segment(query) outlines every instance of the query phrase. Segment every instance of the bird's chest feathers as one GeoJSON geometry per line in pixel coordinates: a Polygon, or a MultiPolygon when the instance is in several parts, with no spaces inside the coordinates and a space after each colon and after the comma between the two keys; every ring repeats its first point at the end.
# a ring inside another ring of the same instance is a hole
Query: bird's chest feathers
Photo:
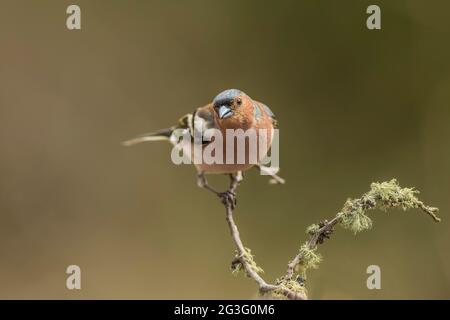
{"type": "Polygon", "coordinates": [[[253,128],[254,122],[252,118],[244,115],[238,114],[235,115],[235,116],[229,119],[227,119],[221,123],[220,127],[224,134],[227,129],[232,129],[234,130],[241,129],[245,131],[251,128],[253,128]]]}

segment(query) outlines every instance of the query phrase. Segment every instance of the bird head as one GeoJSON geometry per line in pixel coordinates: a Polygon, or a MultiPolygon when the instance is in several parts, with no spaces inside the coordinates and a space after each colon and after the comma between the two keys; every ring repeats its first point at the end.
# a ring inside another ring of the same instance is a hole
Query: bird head
{"type": "Polygon", "coordinates": [[[245,117],[248,113],[249,110],[253,110],[253,103],[250,97],[243,92],[239,90],[235,89],[230,89],[224,91],[220,93],[214,98],[213,102],[213,106],[219,120],[220,121],[234,120],[245,117]]]}

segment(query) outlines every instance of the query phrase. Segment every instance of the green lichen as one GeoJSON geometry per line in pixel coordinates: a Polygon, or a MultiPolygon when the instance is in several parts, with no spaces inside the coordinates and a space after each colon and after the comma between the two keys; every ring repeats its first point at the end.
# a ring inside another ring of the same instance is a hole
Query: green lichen
{"type": "Polygon", "coordinates": [[[440,218],[435,215],[439,212],[438,208],[427,206],[416,197],[420,192],[412,188],[401,188],[398,184],[396,179],[392,179],[390,182],[372,183],[370,193],[372,197],[374,197],[378,204],[378,206],[381,210],[385,211],[390,208],[395,208],[399,207],[405,210],[419,208],[432,217],[436,222],[440,222],[440,218]]]}
{"type": "Polygon", "coordinates": [[[308,226],[306,230],[306,233],[311,235],[317,232],[320,228],[320,226],[316,224],[311,224],[313,225],[308,226]]]}
{"type": "Polygon", "coordinates": [[[237,252],[235,258],[233,261],[231,266],[232,272],[232,274],[236,275],[240,273],[241,271],[245,271],[244,267],[242,263],[242,258],[244,260],[248,268],[259,274],[264,273],[264,270],[255,263],[254,257],[251,253],[251,251],[249,248],[245,248],[245,251],[240,258],[237,252]]]}
{"type": "Polygon", "coordinates": [[[287,279],[281,278],[282,279],[277,279],[276,284],[280,287],[268,293],[268,296],[273,299],[282,300],[288,300],[288,298],[285,293],[286,289],[294,293],[304,297],[307,297],[307,291],[305,287],[300,283],[296,280],[291,279],[287,279]]]}
{"type": "Polygon", "coordinates": [[[425,204],[416,197],[420,192],[412,188],[401,188],[396,179],[385,182],[380,182],[372,183],[370,191],[358,199],[348,199],[340,213],[341,218],[340,222],[341,226],[356,233],[372,228],[372,220],[366,215],[366,211],[377,208],[384,211],[393,208],[401,208],[405,211],[409,209],[419,208],[431,216],[435,221],[439,222],[440,220],[436,215],[439,209],[423,205],[425,204]]]}
{"type": "Polygon", "coordinates": [[[418,208],[420,202],[416,196],[420,192],[411,188],[401,188],[397,183],[396,179],[392,179],[392,180],[388,182],[376,183],[371,183],[371,189],[369,193],[377,202],[379,208],[385,211],[390,208],[400,207],[404,210],[406,210],[414,208],[418,208]]]}
{"type": "Polygon", "coordinates": [[[302,277],[306,279],[306,271],[309,269],[317,269],[321,261],[323,260],[321,255],[320,254],[315,251],[317,251],[317,247],[311,248],[310,247],[307,242],[301,246],[299,253],[302,257],[299,263],[296,267],[295,270],[302,275],[302,277]]]}
{"type": "Polygon", "coordinates": [[[359,205],[357,201],[349,199],[345,204],[343,209],[340,214],[341,218],[340,222],[341,226],[351,231],[355,234],[364,230],[370,229],[372,226],[372,220],[365,214],[365,210],[359,205]]]}

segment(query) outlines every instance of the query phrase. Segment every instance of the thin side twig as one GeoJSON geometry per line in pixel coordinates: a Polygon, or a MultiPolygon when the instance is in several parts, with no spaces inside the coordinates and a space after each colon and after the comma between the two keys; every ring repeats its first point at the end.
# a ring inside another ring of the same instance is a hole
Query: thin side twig
{"type": "MultiPolygon", "coordinates": [[[[282,279],[290,279],[294,276],[296,268],[300,265],[305,264],[305,255],[316,250],[318,244],[322,244],[333,232],[335,226],[339,224],[355,233],[368,229],[372,227],[372,221],[366,214],[367,211],[378,208],[384,211],[390,208],[394,208],[401,207],[404,211],[414,208],[418,208],[431,217],[436,223],[442,220],[437,216],[438,208],[431,207],[426,205],[415,196],[420,192],[411,188],[401,188],[395,178],[388,182],[376,183],[371,183],[371,190],[358,199],[348,199],[342,210],[330,221],[324,220],[317,225],[313,225],[308,228],[308,233],[310,237],[299,252],[288,264],[287,271],[282,279]]],[[[320,255],[318,260],[320,263],[320,255]]]]}
{"type": "MultiPolygon", "coordinates": [[[[340,217],[336,217],[329,221],[325,220],[322,227],[316,232],[310,236],[310,238],[306,244],[309,249],[314,249],[318,244],[323,242],[323,238],[328,236],[333,230],[335,225],[339,224],[340,217]]],[[[296,255],[292,261],[288,263],[288,267],[286,273],[284,277],[286,279],[291,279],[294,274],[296,266],[300,263],[304,255],[304,251],[299,250],[301,251],[296,255]]]]}

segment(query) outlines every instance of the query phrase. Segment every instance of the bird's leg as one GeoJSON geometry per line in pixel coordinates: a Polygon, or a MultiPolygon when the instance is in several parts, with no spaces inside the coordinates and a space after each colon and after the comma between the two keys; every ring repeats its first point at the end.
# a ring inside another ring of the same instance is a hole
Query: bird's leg
{"type": "Polygon", "coordinates": [[[220,192],[216,190],[210,186],[209,185],[205,176],[204,172],[198,172],[197,175],[197,185],[201,188],[203,188],[215,194],[220,197],[221,192],[220,192]]]}
{"type": "Polygon", "coordinates": [[[236,189],[238,185],[242,179],[242,174],[243,173],[239,172],[235,174],[230,174],[230,185],[227,191],[221,192],[218,191],[209,185],[205,176],[204,172],[198,172],[197,177],[197,182],[198,186],[207,190],[213,193],[219,197],[222,201],[224,205],[230,205],[233,210],[236,205],[236,189]]]}
{"type": "MultiPolygon", "coordinates": [[[[239,184],[242,180],[243,182],[243,172],[241,171],[239,171],[235,173],[230,175],[230,176],[232,180],[233,183],[233,180],[236,180],[236,183],[239,184]]],[[[235,186],[237,187],[237,185],[235,186]]]]}
{"type": "Polygon", "coordinates": [[[243,176],[241,170],[236,173],[229,174],[230,180],[230,185],[227,191],[223,192],[219,195],[221,198],[224,205],[230,205],[232,210],[233,209],[234,209],[237,203],[236,192],[237,187],[242,180],[243,180],[243,176]]]}
{"type": "Polygon", "coordinates": [[[270,176],[271,178],[269,181],[270,184],[284,184],[285,182],[285,180],[277,175],[273,172],[272,168],[266,166],[260,165],[259,166],[258,164],[254,166],[258,169],[261,174],[270,176]]]}

